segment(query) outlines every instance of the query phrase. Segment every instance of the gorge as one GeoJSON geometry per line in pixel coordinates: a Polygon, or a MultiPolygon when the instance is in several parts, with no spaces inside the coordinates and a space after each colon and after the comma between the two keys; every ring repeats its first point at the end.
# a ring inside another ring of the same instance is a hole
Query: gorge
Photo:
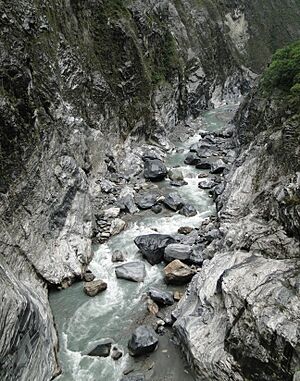
{"type": "MultiPolygon", "coordinates": [[[[197,0],[128,1],[106,0],[4,1],[0,1],[0,61],[1,222],[0,291],[1,299],[0,380],[50,380],[59,374],[61,365],[58,360],[58,337],[48,299],[48,290],[71,287],[59,293],[52,291],[51,302],[56,315],[54,297],[61,298],[82,287],[82,283],[70,284],[82,277],[88,266],[101,277],[107,265],[107,247],[128,233],[132,243],[124,242],[132,253],[133,239],[142,233],[138,215],[121,214],[128,226],[124,232],[110,239],[98,223],[104,211],[117,204],[121,197],[131,197],[143,184],[143,156],[149,147],[167,157],[167,167],[179,164],[172,150],[181,137],[185,146],[189,138],[203,129],[202,123],[213,114],[203,114],[203,110],[217,108],[226,103],[230,105],[242,103],[234,118],[235,127],[230,138],[234,147],[233,162],[225,176],[225,189],[216,196],[217,236],[201,251],[205,260],[173,314],[176,319],[174,329],[197,380],[299,380],[299,237],[300,214],[299,205],[299,105],[296,87],[291,93],[272,77],[259,81],[258,77],[270,61],[275,50],[300,39],[300,5],[298,0],[271,1],[197,0]],[[94,259],[92,241],[98,241],[94,259]],[[105,187],[114,185],[115,190],[106,192],[105,187]],[[137,229],[131,236],[131,223],[137,229]]],[[[195,218],[199,236],[203,234],[200,223],[215,207],[198,187],[199,179],[187,177],[187,186],[179,187],[202,215],[195,218]]],[[[172,214],[172,225],[166,233],[175,233],[178,227],[192,224],[193,216],[182,225],[179,214],[172,214]]],[[[151,212],[149,225],[155,228],[161,217],[151,212]]],[[[157,278],[157,266],[149,267],[147,272],[157,278]]],[[[89,379],[79,374],[66,380],[89,379]]],[[[97,306],[97,296],[89,303],[95,303],[101,316],[101,304],[97,306]]],[[[285,51],[284,56],[295,54],[285,51]]]]}

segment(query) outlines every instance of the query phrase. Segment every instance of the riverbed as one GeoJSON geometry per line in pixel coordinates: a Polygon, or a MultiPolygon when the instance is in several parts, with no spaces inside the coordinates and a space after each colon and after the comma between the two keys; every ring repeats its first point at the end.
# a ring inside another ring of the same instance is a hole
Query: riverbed
{"type": "MultiPolygon", "coordinates": [[[[150,286],[156,286],[161,289],[176,290],[180,288],[167,286],[163,280],[162,265],[152,266],[145,261],[147,275],[143,283],[135,283],[116,278],[114,270],[115,264],[111,261],[112,251],[119,250],[126,252],[126,261],[141,260],[141,256],[133,242],[134,238],[140,235],[157,232],[159,233],[176,234],[179,227],[186,226],[197,228],[204,219],[215,214],[215,206],[207,192],[198,188],[199,174],[205,172],[184,164],[184,158],[189,151],[189,147],[200,139],[200,135],[198,131],[195,135],[177,145],[176,149],[167,156],[165,162],[168,167],[178,167],[184,173],[184,178],[188,185],[177,188],[171,186],[168,179],[158,184],[158,190],[162,195],[171,192],[178,192],[184,200],[192,204],[197,210],[197,215],[189,218],[167,210],[157,215],[150,211],[141,212],[129,223],[125,231],[110,239],[107,243],[94,246],[94,258],[90,266],[97,279],[101,279],[108,283],[107,290],[93,298],[88,297],[83,291],[83,283],[77,283],[64,291],[52,291],[49,297],[57,328],[60,342],[59,359],[63,372],[55,381],[118,381],[126,371],[132,370],[145,374],[147,379],[154,381],[194,381],[193,375],[173,337],[172,331],[168,331],[164,336],[160,336],[160,342],[157,351],[146,358],[138,360],[132,358],[128,355],[127,344],[132,332],[146,312],[145,297],[150,286]],[[125,355],[116,362],[110,357],[105,358],[91,357],[86,354],[102,340],[106,338],[112,339],[125,355]]],[[[226,127],[233,114],[235,107],[227,106],[204,113],[199,124],[199,130],[215,131],[226,127]]]]}

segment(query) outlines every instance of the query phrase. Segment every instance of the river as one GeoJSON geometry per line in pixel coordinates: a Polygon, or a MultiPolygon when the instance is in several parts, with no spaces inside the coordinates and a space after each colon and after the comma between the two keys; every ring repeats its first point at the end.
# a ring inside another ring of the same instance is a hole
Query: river
{"type": "MultiPolygon", "coordinates": [[[[143,283],[135,283],[116,278],[111,257],[113,251],[118,249],[126,252],[126,261],[140,260],[141,256],[133,242],[134,238],[139,235],[156,232],[169,234],[176,233],[179,227],[184,226],[198,227],[203,219],[214,214],[215,210],[214,204],[207,192],[198,188],[199,173],[206,172],[184,164],[184,159],[189,150],[190,145],[199,140],[200,136],[198,133],[178,145],[177,150],[169,154],[166,159],[166,165],[170,167],[179,166],[188,185],[178,188],[171,187],[168,179],[158,184],[159,190],[162,194],[177,191],[184,200],[194,205],[198,212],[196,216],[188,218],[176,213],[164,210],[161,214],[157,215],[150,211],[140,212],[122,233],[112,238],[105,244],[94,246],[94,258],[90,266],[97,279],[102,279],[108,283],[108,289],[94,298],[87,297],[80,282],[63,291],[51,291],[49,297],[57,328],[60,342],[59,359],[63,372],[55,381],[118,381],[121,377],[124,370],[132,368],[140,370],[153,381],[194,381],[193,377],[178,346],[171,340],[172,332],[168,332],[165,336],[160,336],[160,343],[157,351],[145,359],[139,360],[131,358],[127,352],[127,343],[140,317],[145,315],[146,306],[144,297],[150,285],[163,289],[178,289],[178,287],[170,287],[164,283],[162,273],[162,265],[152,266],[146,262],[146,269],[147,275],[143,283]],[[88,352],[96,346],[99,341],[105,338],[113,339],[120,349],[124,352],[124,356],[118,361],[114,361],[111,357],[103,358],[86,356],[88,352]]],[[[226,106],[204,113],[199,121],[199,129],[213,131],[219,130],[225,127],[231,118],[235,107],[226,106]]]]}

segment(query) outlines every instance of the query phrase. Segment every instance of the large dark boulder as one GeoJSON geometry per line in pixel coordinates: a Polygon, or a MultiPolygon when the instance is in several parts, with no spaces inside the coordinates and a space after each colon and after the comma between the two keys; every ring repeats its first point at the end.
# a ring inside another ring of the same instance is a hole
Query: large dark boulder
{"type": "Polygon", "coordinates": [[[186,216],[187,217],[191,217],[197,215],[197,211],[194,206],[193,206],[190,204],[186,204],[181,208],[179,213],[182,215],[186,216]]]}
{"type": "Polygon", "coordinates": [[[131,356],[140,356],[145,355],[152,352],[157,348],[158,344],[158,338],[155,332],[151,327],[143,326],[139,326],[133,333],[131,338],[128,343],[128,348],[131,356]]]}
{"type": "Polygon", "coordinates": [[[184,204],[184,202],[179,194],[175,192],[172,192],[166,196],[164,200],[164,204],[169,208],[175,211],[176,211],[182,208],[184,204]]]}
{"type": "Polygon", "coordinates": [[[144,177],[152,181],[160,181],[164,179],[167,175],[168,173],[167,168],[163,162],[161,160],[157,159],[149,159],[144,161],[144,177]]]}
{"type": "Polygon", "coordinates": [[[115,269],[115,273],[117,277],[123,279],[135,282],[142,282],[144,279],[146,275],[145,265],[144,263],[139,261],[134,261],[136,262],[131,262],[125,263],[116,267],[115,269]]]}
{"type": "Polygon", "coordinates": [[[173,305],[175,301],[174,300],[172,292],[164,291],[153,287],[149,289],[148,293],[151,299],[159,305],[162,306],[168,306],[173,305]]]}
{"type": "Polygon", "coordinates": [[[209,178],[207,179],[201,180],[198,185],[199,188],[201,189],[205,189],[205,190],[214,188],[214,187],[218,185],[218,182],[216,180],[209,178]]]}
{"type": "Polygon", "coordinates": [[[174,238],[168,235],[158,234],[151,234],[139,236],[134,239],[134,242],[139,249],[143,255],[148,261],[152,265],[160,263],[163,259],[165,249],[168,245],[176,242],[174,238]]]}
{"type": "Polygon", "coordinates": [[[175,243],[177,244],[171,244],[166,247],[164,255],[164,258],[166,262],[171,262],[176,259],[178,259],[182,261],[188,261],[192,252],[192,250],[191,246],[183,244],[175,243]]]}
{"type": "Polygon", "coordinates": [[[149,209],[156,204],[157,200],[159,197],[160,196],[156,193],[146,193],[136,196],[136,203],[140,209],[149,209]]]}

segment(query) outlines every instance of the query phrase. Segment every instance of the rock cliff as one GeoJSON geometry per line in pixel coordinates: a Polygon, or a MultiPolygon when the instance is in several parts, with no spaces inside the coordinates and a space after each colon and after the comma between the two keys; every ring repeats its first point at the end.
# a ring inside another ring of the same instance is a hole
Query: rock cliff
{"type": "Polygon", "coordinates": [[[239,153],[231,171],[226,177],[227,188],[217,201],[219,227],[224,236],[210,245],[206,250],[213,259],[206,262],[199,276],[195,277],[177,312],[177,329],[198,372],[199,380],[213,379],[220,380],[298,380],[300,367],[299,334],[300,299],[299,289],[300,273],[300,244],[299,240],[300,224],[300,207],[299,200],[300,182],[299,169],[300,99],[297,91],[300,71],[300,44],[297,43],[276,53],[269,69],[241,106],[235,118],[236,130],[235,140],[239,153]]]}
{"type": "MultiPolygon", "coordinates": [[[[224,99],[235,99],[249,90],[254,77],[259,73],[275,48],[299,37],[299,2],[290,0],[285,1],[273,0],[263,5],[258,0],[251,2],[196,0],[169,1],[75,0],[35,1],[21,0],[17,2],[0,0],[0,112],[1,174],[0,178],[1,244],[0,268],[1,274],[1,301],[0,374],[1,380],[49,380],[60,370],[56,361],[57,340],[47,296],[47,285],[64,286],[80,275],[92,257],[91,240],[95,213],[101,210],[103,199],[98,180],[103,176],[125,171],[120,164],[136,141],[146,140],[165,145],[167,133],[183,118],[198,115],[201,110],[224,99]]],[[[270,237],[276,246],[276,236],[280,238],[279,255],[283,255],[288,241],[293,240],[276,227],[272,230],[270,225],[270,237]]],[[[277,272],[291,271],[291,262],[284,262],[277,272]]],[[[234,193],[227,203],[235,203],[234,193]]],[[[286,210],[280,218],[288,220],[286,210]]],[[[262,228],[258,220],[257,231],[262,228]]],[[[249,225],[245,219],[245,231],[249,225]]],[[[271,256],[267,260],[277,260],[271,256]]],[[[263,237],[259,244],[264,245],[263,237]]]]}

